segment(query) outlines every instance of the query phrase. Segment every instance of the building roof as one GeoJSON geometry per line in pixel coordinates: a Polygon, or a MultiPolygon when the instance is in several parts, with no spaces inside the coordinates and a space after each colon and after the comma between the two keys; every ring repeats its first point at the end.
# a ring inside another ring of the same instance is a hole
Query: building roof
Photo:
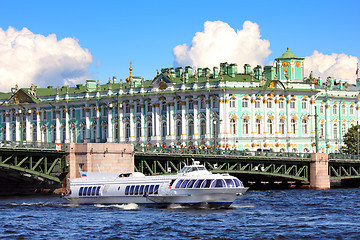
{"type": "Polygon", "coordinates": [[[295,55],[295,54],[288,50],[290,49],[288,47],[286,52],[285,52],[278,58],[275,60],[284,59],[303,59],[305,58],[300,58],[296,56],[295,55]]]}

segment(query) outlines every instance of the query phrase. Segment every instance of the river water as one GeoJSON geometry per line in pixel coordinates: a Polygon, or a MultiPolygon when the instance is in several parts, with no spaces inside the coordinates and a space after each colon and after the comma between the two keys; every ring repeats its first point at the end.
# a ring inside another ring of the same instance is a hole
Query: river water
{"type": "Polygon", "coordinates": [[[32,197],[12,197],[0,198],[1,229],[0,234],[0,239],[155,239],[360,239],[360,188],[350,189],[308,190],[249,191],[234,202],[230,209],[214,210],[196,209],[175,206],[169,209],[140,207],[134,204],[107,206],[98,205],[92,206],[76,206],[64,203],[59,197],[52,196],[32,197]]]}

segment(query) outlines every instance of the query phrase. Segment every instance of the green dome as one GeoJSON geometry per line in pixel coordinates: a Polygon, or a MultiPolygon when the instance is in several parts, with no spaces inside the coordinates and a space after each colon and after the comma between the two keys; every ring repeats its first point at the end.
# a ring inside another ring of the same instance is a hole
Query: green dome
{"type": "Polygon", "coordinates": [[[295,54],[290,51],[289,52],[289,48],[287,48],[287,51],[282,54],[278,59],[299,59],[298,57],[294,55],[295,54]]]}

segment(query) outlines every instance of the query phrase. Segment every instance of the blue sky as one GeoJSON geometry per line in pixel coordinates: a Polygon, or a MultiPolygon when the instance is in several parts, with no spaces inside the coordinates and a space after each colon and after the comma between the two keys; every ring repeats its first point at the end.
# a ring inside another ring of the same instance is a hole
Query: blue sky
{"type": "Polygon", "coordinates": [[[167,67],[173,67],[175,59],[172,50],[177,46],[183,44],[191,45],[193,39],[196,33],[204,30],[204,22],[209,21],[220,21],[225,23],[235,30],[241,30],[245,21],[250,21],[257,24],[259,28],[261,39],[269,41],[271,54],[264,57],[262,64],[266,64],[278,57],[288,48],[299,57],[311,56],[315,50],[324,55],[341,54],[348,56],[360,57],[360,47],[359,43],[360,35],[360,1],[219,1],[63,1],[0,1],[0,28],[4,31],[11,27],[19,31],[25,27],[34,34],[46,35],[55,34],[58,41],[68,37],[76,39],[81,48],[88,50],[92,57],[92,63],[87,67],[88,73],[87,77],[98,80],[103,83],[111,76],[124,79],[129,75],[129,61],[133,62],[133,74],[151,80],[156,74],[156,69],[167,67]]]}

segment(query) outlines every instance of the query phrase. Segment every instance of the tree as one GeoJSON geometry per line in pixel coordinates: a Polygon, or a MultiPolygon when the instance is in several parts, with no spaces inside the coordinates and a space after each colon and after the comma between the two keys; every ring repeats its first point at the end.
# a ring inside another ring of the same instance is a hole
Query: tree
{"type": "Polygon", "coordinates": [[[359,153],[358,151],[360,150],[359,146],[360,134],[360,125],[356,125],[348,129],[348,131],[344,136],[343,140],[345,145],[342,148],[342,152],[347,154],[351,154],[358,155],[359,153]]]}

